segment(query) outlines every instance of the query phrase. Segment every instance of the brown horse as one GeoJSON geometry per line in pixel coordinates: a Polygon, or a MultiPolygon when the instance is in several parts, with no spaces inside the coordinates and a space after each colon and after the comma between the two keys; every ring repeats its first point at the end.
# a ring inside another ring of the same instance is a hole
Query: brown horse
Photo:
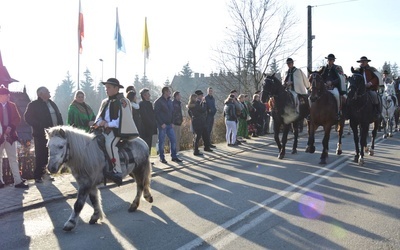
{"type": "Polygon", "coordinates": [[[333,94],[328,91],[322,78],[318,71],[310,72],[309,80],[311,84],[311,93],[310,98],[311,102],[310,113],[310,120],[308,128],[309,136],[306,153],[315,153],[315,148],[314,144],[315,140],[315,132],[318,127],[322,126],[324,130],[324,136],[322,142],[323,148],[320,159],[320,164],[326,164],[326,159],[328,156],[330,133],[333,125],[338,125],[338,138],[339,140],[337,145],[336,154],[339,155],[342,153],[341,145],[341,141],[345,119],[344,120],[343,115],[339,121],[337,119],[337,113],[338,113],[336,100],[333,94]]]}

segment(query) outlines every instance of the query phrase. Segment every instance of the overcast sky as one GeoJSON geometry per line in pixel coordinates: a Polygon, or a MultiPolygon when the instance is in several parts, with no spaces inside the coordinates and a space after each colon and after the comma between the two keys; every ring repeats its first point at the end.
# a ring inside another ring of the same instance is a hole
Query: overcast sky
{"type": "MultiPolygon", "coordinates": [[[[117,77],[124,86],[133,83],[135,75],[143,76],[144,62],[142,44],[145,16],[147,21],[150,44],[150,59],[147,64],[146,73],[149,79],[160,85],[180,72],[184,64],[189,62],[192,71],[207,74],[219,68],[211,59],[214,55],[213,49],[220,45],[226,35],[226,28],[231,22],[226,6],[226,0],[165,0],[134,1],[126,0],[81,0],[84,18],[85,36],[83,43],[83,52],[80,57],[80,80],[86,68],[90,70],[96,84],[102,79],[102,62],[98,60],[103,58],[104,80],[114,76],[115,55],[114,51],[115,9],[118,5],[121,32],[126,48],[126,53],[117,53],[117,77]]],[[[0,0],[0,48],[4,63],[12,77],[21,82],[9,85],[11,90],[20,91],[26,85],[29,96],[34,97],[36,89],[40,86],[47,86],[54,96],[54,91],[69,71],[73,80],[77,82],[78,66],[77,31],[79,0],[0,0]]],[[[399,61],[400,21],[400,1],[392,0],[360,0],[356,1],[316,0],[287,0],[288,4],[293,5],[299,22],[296,31],[300,32],[305,43],[307,33],[307,5],[312,5],[313,33],[317,38],[313,41],[313,65],[315,69],[330,52],[337,57],[336,63],[343,66],[346,74],[350,73],[350,67],[359,65],[355,62],[364,55],[372,60],[371,65],[380,68],[385,61],[393,63],[399,61]]],[[[304,47],[296,54],[292,56],[295,61],[295,66],[305,68],[307,61],[307,46],[304,42],[304,47]]],[[[281,67],[284,71],[284,63],[281,67]]]]}

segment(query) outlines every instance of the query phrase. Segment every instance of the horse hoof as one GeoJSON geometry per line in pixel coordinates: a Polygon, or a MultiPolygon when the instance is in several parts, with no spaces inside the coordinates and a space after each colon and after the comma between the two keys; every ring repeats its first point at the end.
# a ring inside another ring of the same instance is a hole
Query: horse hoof
{"type": "Polygon", "coordinates": [[[89,222],[89,224],[93,225],[93,224],[97,223],[98,219],[99,219],[98,216],[96,216],[94,217],[93,215],[89,222]]]}
{"type": "Polygon", "coordinates": [[[337,150],[336,153],[336,155],[341,155],[342,154],[342,150],[337,150]]]}
{"type": "Polygon", "coordinates": [[[363,166],[364,164],[364,159],[362,158],[360,158],[358,162],[359,167],[360,166],[363,166]]]}
{"type": "Polygon", "coordinates": [[[321,159],[321,162],[320,160],[319,164],[324,165],[326,164],[326,159],[321,159]]]}
{"type": "Polygon", "coordinates": [[[291,154],[297,154],[297,150],[295,149],[293,150],[292,150],[291,154]]]}
{"type": "Polygon", "coordinates": [[[305,150],[306,153],[310,153],[310,150],[308,146],[305,150]]]}
{"type": "Polygon", "coordinates": [[[374,151],[372,150],[370,150],[369,153],[370,156],[373,156],[374,155],[374,151]]]}
{"type": "Polygon", "coordinates": [[[129,207],[128,211],[131,212],[135,212],[137,210],[137,206],[133,204],[129,207]]]}
{"type": "Polygon", "coordinates": [[[314,147],[316,146],[311,146],[310,149],[310,153],[314,153],[316,148],[314,147]]]}
{"type": "Polygon", "coordinates": [[[393,134],[391,133],[389,133],[389,137],[393,137],[393,134]]]}
{"type": "Polygon", "coordinates": [[[358,160],[359,156],[355,155],[353,161],[353,162],[358,163],[359,161],[358,160]]]}
{"type": "Polygon", "coordinates": [[[144,197],[146,201],[150,202],[148,203],[153,203],[153,197],[151,196],[147,197],[144,197]]]}
{"type": "Polygon", "coordinates": [[[283,154],[279,154],[278,157],[278,159],[283,159],[284,157],[284,155],[283,154]]]}
{"type": "Polygon", "coordinates": [[[68,221],[64,224],[63,230],[66,231],[70,231],[75,228],[76,223],[70,220],[68,221]]]}
{"type": "Polygon", "coordinates": [[[383,139],[386,139],[387,138],[386,133],[384,136],[383,134],[383,139]]]}

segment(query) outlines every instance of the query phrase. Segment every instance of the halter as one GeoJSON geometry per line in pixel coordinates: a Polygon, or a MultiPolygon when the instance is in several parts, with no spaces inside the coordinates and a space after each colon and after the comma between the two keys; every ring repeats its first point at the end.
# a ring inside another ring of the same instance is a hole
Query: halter
{"type": "MultiPolygon", "coordinates": [[[[358,90],[359,88],[360,87],[356,86],[357,87],[354,95],[352,98],[352,99],[357,100],[357,99],[362,97],[367,94],[367,92],[366,90],[363,94],[359,95],[361,94],[358,94],[358,90]]],[[[359,73],[353,73],[353,79],[355,75],[356,76],[363,77],[363,75],[359,73]]],[[[354,83],[353,85],[355,85],[354,83]]]]}
{"type": "Polygon", "coordinates": [[[318,73],[312,73],[311,76],[312,77],[311,82],[311,86],[313,90],[314,88],[317,89],[317,93],[316,97],[318,97],[313,101],[315,101],[321,98],[322,94],[321,96],[321,90],[322,92],[321,88],[317,88],[316,84],[317,82],[317,77],[318,73]]]}
{"type": "Polygon", "coordinates": [[[70,157],[69,158],[70,154],[70,147],[68,141],[66,147],[66,152],[63,158],[63,159],[62,163],[66,163],[68,161],[70,157]]]}

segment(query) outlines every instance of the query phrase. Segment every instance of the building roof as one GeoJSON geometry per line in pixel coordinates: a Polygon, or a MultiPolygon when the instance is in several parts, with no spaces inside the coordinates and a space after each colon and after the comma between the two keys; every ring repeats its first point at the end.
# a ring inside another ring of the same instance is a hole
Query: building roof
{"type": "Polygon", "coordinates": [[[24,88],[23,92],[11,92],[10,95],[10,101],[15,103],[21,116],[21,123],[17,127],[17,131],[19,138],[19,142],[24,142],[32,140],[32,131],[30,125],[28,125],[25,121],[23,117],[26,110],[27,105],[31,101],[29,97],[26,92],[26,89],[24,88]]]}

